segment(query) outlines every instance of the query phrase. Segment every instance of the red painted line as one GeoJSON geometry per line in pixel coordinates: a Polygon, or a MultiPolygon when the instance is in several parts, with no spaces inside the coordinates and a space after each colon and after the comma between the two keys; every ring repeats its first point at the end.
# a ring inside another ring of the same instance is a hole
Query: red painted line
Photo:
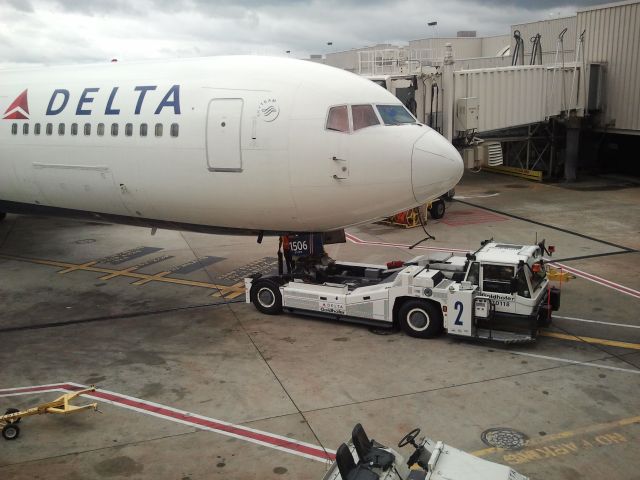
{"type": "Polygon", "coordinates": [[[553,262],[548,262],[553,266],[560,268],[579,277],[607,287],[636,298],[640,298],[640,291],[616,283],[611,281],[566,265],[561,263],[553,262]]]}
{"type": "MultiPolygon", "coordinates": [[[[206,417],[128,396],[103,390],[97,390],[86,395],[86,397],[105,401],[112,404],[169,420],[230,435],[248,441],[268,446],[283,451],[325,462],[332,462],[335,458],[334,452],[321,447],[292,439],[206,417]]],[[[0,397],[55,391],[66,391],[71,392],[88,388],[82,385],[71,383],[56,384],[6,389],[0,389],[0,397]]]]}
{"type": "MultiPolygon", "coordinates": [[[[357,244],[374,246],[393,247],[404,248],[408,248],[412,245],[393,243],[383,242],[363,240],[352,234],[346,233],[346,238],[353,243],[357,244]]],[[[416,246],[414,249],[426,250],[435,251],[457,253],[468,253],[469,250],[451,248],[437,247],[416,246]]]]}

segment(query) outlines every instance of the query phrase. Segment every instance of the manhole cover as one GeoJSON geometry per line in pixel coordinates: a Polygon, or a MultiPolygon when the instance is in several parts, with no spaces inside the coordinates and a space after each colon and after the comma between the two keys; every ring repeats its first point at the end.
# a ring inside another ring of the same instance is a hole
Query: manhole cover
{"type": "Polygon", "coordinates": [[[528,438],[524,433],[508,428],[500,427],[486,430],[481,435],[482,442],[489,446],[509,450],[518,450],[523,448],[528,442],[528,438]]]}

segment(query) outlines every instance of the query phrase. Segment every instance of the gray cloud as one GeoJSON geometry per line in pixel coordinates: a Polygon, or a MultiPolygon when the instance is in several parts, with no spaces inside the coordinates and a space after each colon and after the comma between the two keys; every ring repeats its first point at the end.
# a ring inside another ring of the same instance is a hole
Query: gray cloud
{"type": "Polygon", "coordinates": [[[44,0],[5,0],[0,6],[0,31],[9,41],[0,43],[0,57],[3,63],[71,63],[108,60],[114,57],[126,60],[151,58],[253,53],[282,55],[289,49],[294,57],[306,57],[310,54],[344,50],[380,43],[404,43],[412,39],[425,38],[433,34],[426,25],[427,21],[438,20],[437,35],[452,36],[459,30],[477,30],[479,35],[508,34],[511,24],[548,18],[550,13],[574,14],[577,8],[600,0],[581,2],[557,0],[526,1],[432,0],[237,0],[208,1],[204,0],[44,0]]]}

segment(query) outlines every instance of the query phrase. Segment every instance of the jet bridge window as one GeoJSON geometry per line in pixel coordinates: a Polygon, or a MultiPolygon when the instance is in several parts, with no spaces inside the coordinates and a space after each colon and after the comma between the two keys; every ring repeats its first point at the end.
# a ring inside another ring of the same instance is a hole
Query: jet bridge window
{"type": "Polygon", "coordinates": [[[483,291],[510,294],[511,292],[511,281],[514,277],[514,266],[483,264],[483,291]]]}
{"type": "Polygon", "coordinates": [[[29,133],[29,125],[28,123],[24,123],[23,126],[23,135],[28,135],[29,133]]]}
{"type": "Polygon", "coordinates": [[[385,125],[392,125],[411,124],[417,122],[415,118],[411,114],[403,105],[377,105],[376,107],[385,125]]]}
{"type": "Polygon", "coordinates": [[[349,122],[347,106],[343,105],[341,106],[331,107],[328,116],[326,125],[326,129],[335,131],[344,132],[349,132],[349,122]]]}
{"type": "Polygon", "coordinates": [[[352,109],[353,127],[354,131],[371,126],[379,125],[380,123],[371,105],[354,105],[350,108],[352,109]]]}

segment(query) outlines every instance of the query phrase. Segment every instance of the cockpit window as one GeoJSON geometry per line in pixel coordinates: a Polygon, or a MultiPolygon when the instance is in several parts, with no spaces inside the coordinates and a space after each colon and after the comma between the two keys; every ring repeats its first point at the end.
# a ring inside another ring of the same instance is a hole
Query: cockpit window
{"type": "Polygon", "coordinates": [[[345,105],[330,108],[328,118],[327,117],[326,129],[335,131],[344,132],[349,132],[349,122],[347,106],[345,105]]]}
{"type": "Polygon", "coordinates": [[[380,123],[371,105],[353,105],[352,107],[353,127],[354,131],[371,126],[378,125],[380,123]]]}
{"type": "Polygon", "coordinates": [[[387,125],[395,125],[416,123],[416,119],[411,114],[403,105],[377,105],[376,107],[386,126],[387,125]]]}

